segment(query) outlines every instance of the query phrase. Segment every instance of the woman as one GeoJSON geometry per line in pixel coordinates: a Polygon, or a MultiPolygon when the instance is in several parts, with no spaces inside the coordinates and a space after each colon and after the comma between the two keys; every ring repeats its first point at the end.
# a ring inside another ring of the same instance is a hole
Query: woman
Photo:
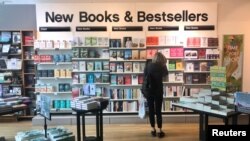
{"type": "Polygon", "coordinates": [[[149,84],[152,86],[148,96],[146,98],[148,103],[149,111],[149,118],[152,129],[151,134],[153,135],[151,136],[156,136],[155,119],[155,115],[156,113],[157,125],[159,130],[157,135],[159,136],[157,137],[163,137],[166,135],[165,134],[162,130],[162,115],[161,110],[162,112],[163,93],[163,76],[164,78],[167,74],[168,76],[168,71],[166,65],[167,60],[164,55],[159,52],[157,52],[154,56],[151,62],[147,64],[144,70],[144,76],[147,75],[150,77],[150,82],[154,82],[149,84]]]}

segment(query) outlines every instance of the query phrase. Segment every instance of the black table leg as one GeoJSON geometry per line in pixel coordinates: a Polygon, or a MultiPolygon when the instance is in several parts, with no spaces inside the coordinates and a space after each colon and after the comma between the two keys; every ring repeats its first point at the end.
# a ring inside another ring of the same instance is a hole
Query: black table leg
{"type": "Polygon", "coordinates": [[[96,111],[96,137],[98,141],[100,140],[100,128],[99,123],[100,125],[99,120],[99,115],[100,115],[99,111],[100,110],[96,111]]]}
{"type": "Polygon", "coordinates": [[[228,125],[228,118],[226,118],[228,117],[224,118],[224,121],[225,125],[228,125]]]}
{"type": "Polygon", "coordinates": [[[238,117],[239,116],[236,115],[232,116],[232,125],[237,125],[238,117]]]}
{"type": "Polygon", "coordinates": [[[81,141],[81,136],[80,131],[81,133],[80,129],[81,131],[80,126],[80,114],[78,112],[76,116],[77,116],[77,121],[76,119],[77,125],[77,141],[81,141]]]}
{"type": "Polygon", "coordinates": [[[205,120],[204,118],[204,127],[205,125],[203,135],[203,140],[206,141],[207,137],[208,127],[208,116],[206,113],[204,116],[205,120]]]}
{"type": "Polygon", "coordinates": [[[83,140],[85,140],[86,136],[86,134],[85,131],[86,133],[85,128],[85,116],[86,115],[82,114],[82,132],[83,140]]]}
{"type": "Polygon", "coordinates": [[[201,112],[199,115],[200,120],[199,118],[199,120],[200,124],[199,122],[199,139],[202,140],[203,138],[203,124],[204,118],[203,120],[203,115],[201,112]]]}
{"type": "Polygon", "coordinates": [[[101,109],[100,112],[100,141],[103,141],[103,113],[101,109]]]}

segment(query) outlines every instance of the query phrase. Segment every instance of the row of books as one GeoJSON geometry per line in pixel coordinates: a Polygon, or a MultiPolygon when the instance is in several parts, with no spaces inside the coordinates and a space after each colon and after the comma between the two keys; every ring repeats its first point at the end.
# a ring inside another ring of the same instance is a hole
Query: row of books
{"type": "Polygon", "coordinates": [[[166,82],[183,82],[183,72],[169,72],[168,77],[168,81],[166,82]]]}
{"type": "Polygon", "coordinates": [[[141,90],[137,88],[130,88],[118,89],[120,88],[116,89],[117,88],[113,89],[110,89],[109,98],[112,99],[128,99],[126,100],[133,99],[139,99],[139,98],[141,94],[141,90]]]}
{"type": "Polygon", "coordinates": [[[83,73],[79,74],[75,73],[74,75],[73,73],[73,77],[72,80],[73,84],[77,84],[79,83],[83,84],[88,83],[109,83],[109,76],[110,78],[109,74],[105,73],[87,73],[89,74],[83,73]]]}
{"type": "Polygon", "coordinates": [[[163,90],[164,97],[175,96],[177,97],[182,96],[182,88],[184,87],[180,86],[165,86],[164,85],[163,90]]]}
{"type": "Polygon", "coordinates": [[[161,46],[176,45],[180,45],[181,43],[180,39],[176,36],[147,36],[146,39],[146,45],[148,46],[152,45],[153,46],[161,46]]]}
{"type": "Polygon", "coordinates": [[[185,71],[191,72],[196,71],[210,71],[210,67],[215,65],[217,64],[216,62],[206,61],[207,62],[203,61],[201,62],[186,62],[185,65],[185,71]]]}
{"type": "Polygon", "coordinates": [[[184,53],[184,58],[187,59],[218,59],[220,58],[220,54],[219,49],[187,49],[189,50],[185,50],[184,53]]]}
{"type": "Polygon", "coordinates": [[[142,72],[144,71],[145,65],[147,63],[143,62],[115,62],[117,63],[111,62],[110,65],[110,72],[126,72],[130,73],[131,72],[142,72]]]}
{"type": "Polygon", "coordinates": [[[51,40],[35,40],[34,44],[34,48],[41,49],[51,49],[55,48],[62,49],[68,49],[72,48],[72,41],[60,40],[55,40],[57,41],[51,40]]]}
{"type": "Polygon", "coordinates": [[[133,75],[128,74],[124,75],[119,75],[111,74],[110,79],[111,79],[110,81],[111,85],[135,85],[142,84],[143,80],[143,75],[131,74],[133,75]]]}
{"type": "Polygon", "coordinates": [[[106,112],[137,112],[138,110],[138,102],[136,101],[111,101],[109,105],[106,110],[108,111],[106,112]]]}
{"type": "Polygon", "coordinates": [[[109,38],[107,37],[98,37],[90,36],[82,37],[76,36],[75,38],[74,36],[73,42],[73,46],[107,46],[108,48],[109,44],[109,38]]]}
{"type": "Polygon", "coordinates": [[[206,74],[202,73],[203,74],[199,74],[195,73],[197,74],[186,74],[185,77],[185,83],[188,84],[209,84],[210,82],[210,74],[206,74]]]}
{"type": "MultiPolygon", "coordinates": [[[[93,87],[95,88],[94,92],[95,92],[94,96],[103,97],[110,97],[110,89],[106,87],[102,87],[97,86],[93,87]]],[[[72,98],[79,97],[77,96],[83,95],[83,86],[82,88],[75,86],[76,87],[72,87],[72,98]]]]}
{"type": "Polygon", "coordinates": [[[187,40],[187,47],[205,47],[218,46],[218,38],[212,37],[188,37],[187,40]]]}
{"type": "Polygon", "coordinates": [[[55,55],[46,54],[48,55],[44,54],[42,55],[34,55],[34,61],[35,63],[44,62],[71,62],[72,56],[71,54],[53,54],[55,55]]]}
{"type": "Polygon", "coordinates": [[[78,47],[76,48],[72,48],[73,58],[109,58],[109,51],[108,49],[90,48],[78,47]]]}
{"type": "Polygon", "coordinates": [[[183,61],[181,60],[167,60],[167,63],[166,63],[168,70],[183,70],[183,61]]]}
{"type": "Polygon", "coordinates": [[[111,61],[116,60],[145,60],[146,58],[146,52],[147,54],[146,50],[135,50],[127,49],[125,50],[110,50],[110,59],[111,61]]]}
{"type": "Polygon", "coordinates": [[[147,52],[147,59],[149,59],[154,58],[152,57],[156,54],[154,53],[160,52],[167,58],[182,58],[184,55],[184,49],[181,47],[174,47],[172,48],[167,48],[163,49],[155,48],[151,48],[146,50],[147,52]]]}
{"type": "Polygon", "coordinates": [[[130,36],[126,36],[128,37],[124,37],[121,39],[116,39],[118,38],[114,39],[115,38],[110,39],[110,47],[113,48],[132,48],[141,47],[145,47],[145,38],[134,38],[130,36]]]}
{"type": "Polygon", "coordinates": [[[72,67],[73,71],[96,71],[109,70],[109,62],[107,61],[72,61],[72,67]]]}

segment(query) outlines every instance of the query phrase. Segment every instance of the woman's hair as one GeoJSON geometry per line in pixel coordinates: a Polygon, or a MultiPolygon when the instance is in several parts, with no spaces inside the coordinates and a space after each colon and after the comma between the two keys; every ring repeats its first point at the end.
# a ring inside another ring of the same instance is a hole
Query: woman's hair
{"type": "Polygon", "coordinates": [[[166,57],[161,53],[159,52],[157,52],[154,56],[152,60],[152,63],[158,63],[162,65],[165,65],[167,61],[166,57]]]}

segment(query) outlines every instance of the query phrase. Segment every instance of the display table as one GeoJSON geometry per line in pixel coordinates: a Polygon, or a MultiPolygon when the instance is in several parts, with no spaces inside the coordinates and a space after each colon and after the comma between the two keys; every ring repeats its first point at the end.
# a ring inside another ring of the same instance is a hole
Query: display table
{"type": "Polygon", "coordinates": [[[181,102],[177,103],[172,103],[172,106],[186,109],[191,110],[199,114],[199,136],[200,140],[205,141],[206,139],[206,135],[208,128],[208,117],[210,116],[220,118],[224,120],[225,125],[228,125],[228,122],[229,118],[232,118],[232,124],[236,125],[237,123],[237,116],[241,113],[237,112],[223,112],[212,110],[204,110],[204,109],[199,107],[192,103],[184,103],[181,102]]]}
{"type": "Polygon", "coordinates": [[[99,104],[98,108],[93,109],[89,110],[84,110],[73,108],[71,109],[76,112],[76,117],[77,135],[77,141],[82,141],[103,141],[103,108],[104,110],[107,106],[109,102],[107,99],[101,99],[98,101],[100,105],[99,104]],[[85,131],[85,116],[87,115],[95,115],[96,117],[96,136],[94,137],[87,137],[85,131]],[[82,140],[81,139],[81,127],[82,129],[82,140]],[[82,119],[82,127],[81,124],[81,117],[82,119]]]}

